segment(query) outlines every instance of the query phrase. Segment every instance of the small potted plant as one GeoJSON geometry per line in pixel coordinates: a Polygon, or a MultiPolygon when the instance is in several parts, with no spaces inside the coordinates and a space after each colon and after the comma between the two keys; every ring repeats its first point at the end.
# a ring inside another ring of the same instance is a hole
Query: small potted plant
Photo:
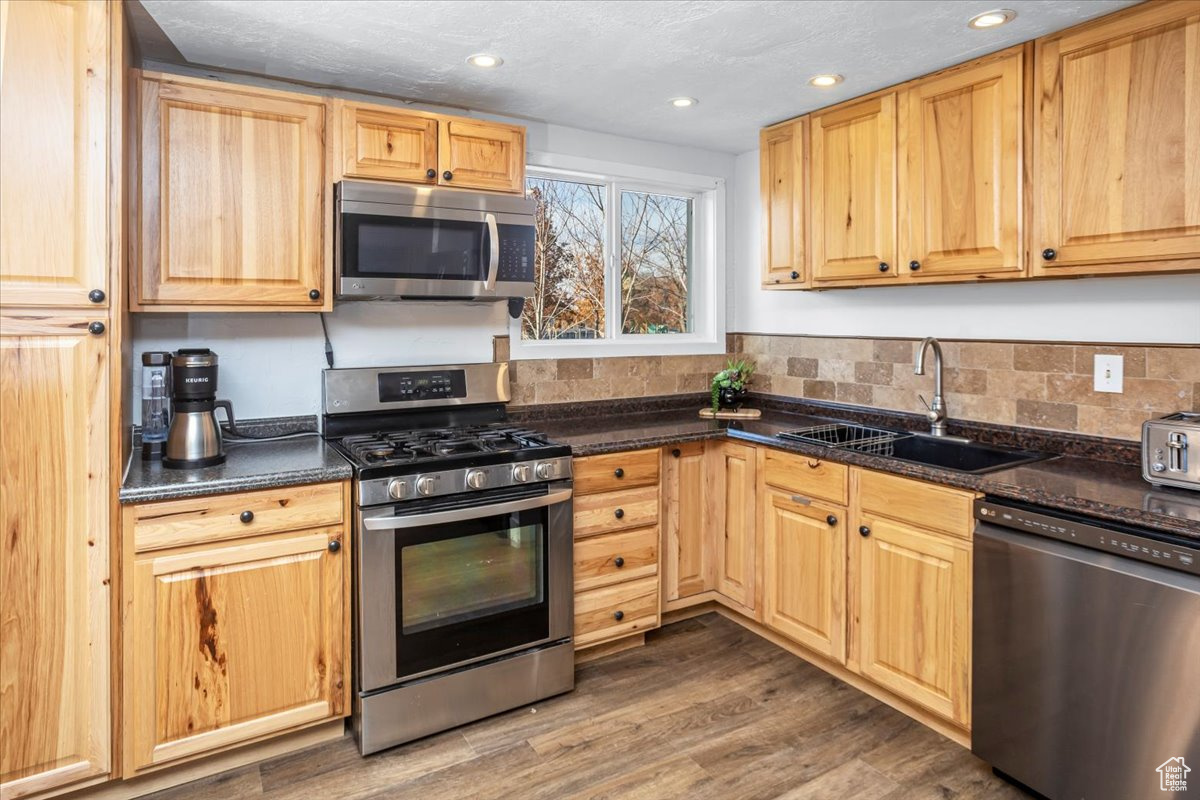
{"type": "Polygon", "coordinates": [[[732,409],[737,407],[744,397],[754,371],[754,364],[743,359],[735,361],[729,361],[726,368],[717,373],[713,378],[711,384],[712,409],[714,413],[722,409],[732,409]]]}

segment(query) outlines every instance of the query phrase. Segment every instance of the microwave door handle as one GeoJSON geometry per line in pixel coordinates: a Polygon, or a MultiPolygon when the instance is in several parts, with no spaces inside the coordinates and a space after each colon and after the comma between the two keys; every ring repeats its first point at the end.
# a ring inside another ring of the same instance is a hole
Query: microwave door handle
{"type": "Polygon", "coordinates": [[[362,520],[363,527],[369,531],[404,529],[457,522],[501,514],[511,513],[554,505],[569,500],[572,496],[572,489],[564,489],[540,496],[482,506],[403,516],[367,517],[362,520]]]}
{"type": "Polygon", "coordinates": [[[499,248],[497,220],[494,214],[489,212],[484,215],[488,227],[489,237],[488,260],[488,271],[484,289],[489,292],[494,291],[497,279],[499,260],[499,248]]]}

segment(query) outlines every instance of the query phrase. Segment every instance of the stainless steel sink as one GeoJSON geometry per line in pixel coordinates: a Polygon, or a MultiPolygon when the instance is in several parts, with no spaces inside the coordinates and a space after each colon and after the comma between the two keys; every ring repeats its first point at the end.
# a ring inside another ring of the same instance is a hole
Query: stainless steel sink
{"type": "Polygon", "coordinates": [[[868,453],[965,473],[978,474],[994,471],[1047,458],[1043,453],[999,447],[966,440],[894,431],[838,422],[778,434],[779,438],[868,453]]]}

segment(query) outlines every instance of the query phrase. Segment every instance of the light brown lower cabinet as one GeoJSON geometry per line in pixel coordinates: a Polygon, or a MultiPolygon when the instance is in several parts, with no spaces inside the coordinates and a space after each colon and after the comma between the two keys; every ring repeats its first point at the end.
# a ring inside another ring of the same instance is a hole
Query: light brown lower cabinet
{"type": "Polygon", "coordinates": [[[818,504],[791,493],[768,487],[759,500],[763,505],[764,621],[769,627],[816,652],[842,664],[846,662],[846,527],[844,510],[835,506],[818,504]]]}
{"type": "MultiPolygon", "coordinates": [[[[250,522],[229,522],[250,529],[243,537],[210,541],[211,532],[186,538],[193,527],[181,522],[184,545],[147,549],[128,556],[123,591],[125,600],[123,678],[125,709],[123,730],[125,778],[156,767],[346,715],[349,701],[349,540],[341,523],[344,495],[313,492],[314,487],[294,487],[297,517],[306,520],[325,518],[337,523],[294,530],[278,530],[283,520],[272,517],[263,528],[274,532],[255,534],[253,508],[260,496],[277,496],[284,489],[218,497],[202,516],[220,518],[245,505],[250,522]],[[313,504],[324,495],[324,509],[313,504]]],[[[128,508],[125,513],[126,545],[152,548],[162,536],[138,536],[138,519],[145,526],[159,524],[172,502],[128,508]]],[[[195,500],[177,501],[181,515],[196,515],[195,500]]],[[[291,505],[289,498],[275,499],[282,509],[291,505]]]]}
{"type": "Polygon", "coordinates": [[[912,701],[966,728],[970,722],[970,648],[971,548],[967,542],[901,522],[864,514],[857,519],[860,524],[856,553],[851,562],[858,593],[858,616],[851,633],[858,646],[859,672],[899,696],[912,701]]]}
{"type": "Polygon", "coordinates": [[[758,544],[756,502],[757,478],[757,453],[755,447],[730,441],[710,444],[709,465],[712,470],[708,488],[715,503],[713,520],[716,525],[716,590],[735,606],[756,619],[757,600],[758,544]]]}
{"type": "Polygon", "coordinates": [[[671,610],[689,605],[689,600],[712,590],[715,585],[715,553],[709,545],[707,532],[711,514],[708,510],[711,494],[707,491],[706,442],[692,442],[664,448],[662,472],[663,532],[662,557],[664,610],[671,610]]]}

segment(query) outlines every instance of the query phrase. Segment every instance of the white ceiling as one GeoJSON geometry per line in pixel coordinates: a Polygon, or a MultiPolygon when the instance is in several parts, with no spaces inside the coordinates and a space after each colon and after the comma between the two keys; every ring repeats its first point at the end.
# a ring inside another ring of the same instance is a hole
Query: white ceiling
{"type": "Polygon", "coordinates": [[[1133,0],[818,0],[774,2],[763,0],[635,0],[437,1],[391,0],[142,0],[143,5],[188,63],[350,89],[358,89],[621,135],[738,153],[755,148],[759,127],[920,75],[1131,5],[1133,0]],[[981,32],[965,27],[970,16],[1000,6],[1018,11],[1017,20],[1001,28],[981,32]],[[499,54],[506,63],[491,71],[468,66],[464,58],[477,51],[499,54]],[[847,80],[835,89],[819,90],[806,85],[811,74],[842,73],[847,80]],[[700,105],[683,111],[668,106],[667,99],[680,94],[699,98],[700,105]]]}

